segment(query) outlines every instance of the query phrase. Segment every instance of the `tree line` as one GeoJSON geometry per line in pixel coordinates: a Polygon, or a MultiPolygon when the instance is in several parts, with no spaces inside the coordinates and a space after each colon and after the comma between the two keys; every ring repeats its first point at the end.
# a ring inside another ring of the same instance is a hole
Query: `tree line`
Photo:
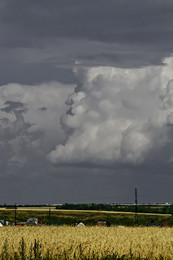
{"type": "MultiPolygon", "coordinates": [[[[136,212],[136,205],[132,204],[131,205],[117,204],[93,204],[95,203],[87,204],[74,204],[67,203],[60,205],[56,206],[56,209],[76,210],[89,210],[108,211],[113,211],[132,212],[136,212]]],[[[168,214],[173,214],[173,204],[166,205],[154,204],[141,204],[137,205],[137,211],[140,213],[149,213],[168,214]]]]}

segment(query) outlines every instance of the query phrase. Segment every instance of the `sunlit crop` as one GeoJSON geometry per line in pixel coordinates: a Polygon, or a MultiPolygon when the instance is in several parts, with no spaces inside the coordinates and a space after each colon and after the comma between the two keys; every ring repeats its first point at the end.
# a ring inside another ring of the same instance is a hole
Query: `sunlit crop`
{"type": "Polygon", "coordinates": [[[31,227],[19,227],[0,227],[0,258],[3,259],[28,259],[74,259],[78,260],[85,259],[121,259],[117,257],[126,256],[122,259],[139,259],[173,259],[173,228],[166,227],[162,228],[156,227],[74,227],[64,226],[60,227],[48,226],[39,227],[35,226],[31,227]]]}

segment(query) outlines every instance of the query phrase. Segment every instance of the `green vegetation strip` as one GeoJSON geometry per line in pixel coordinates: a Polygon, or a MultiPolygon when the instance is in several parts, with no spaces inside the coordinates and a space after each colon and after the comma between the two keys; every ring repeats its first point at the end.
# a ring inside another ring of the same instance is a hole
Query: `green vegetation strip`
{"type": "MultiPolygon", "coordinates": [[[[116,212],[94,211],[60,210],[51,210],[49,216],[49,210],[34,210],[16,209],[16,222],[26,222],[28,218],[35,217],[44,224],[48,224],[50,222],[55,224],[59,222],[63,223],[67,225],[73,225],[76,223],[82,222],[86,225],[95,225],[99,221],[105,221],[113,225],[119,225],[132,226],[136,224],[135,217],[134,213],[127,214],[126,212],[116,212]]],[[[145,214],[141,213],[137,215],[138,219],[138,225],[148,225],[152,224],[155,225],[160,224],[173,226],[173,219],[172,215],[168,214],[145,214]]],[[[0,210],[0,219],[2,219],[11,222],[9,223],[15,222],[15,210],[13,209],[8,210],[6,209],[0,210]]]]}

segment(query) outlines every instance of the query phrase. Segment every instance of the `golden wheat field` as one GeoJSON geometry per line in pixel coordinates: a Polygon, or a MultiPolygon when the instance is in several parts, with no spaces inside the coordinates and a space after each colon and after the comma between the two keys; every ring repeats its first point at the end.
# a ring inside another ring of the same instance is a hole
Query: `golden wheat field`
{"type": "Polygon", "coordinates": [[[124,255],[127,257],[121,259],[135,259],[140,256],[138,259],[173,259],[173,228],[166,227],[162,228],[156,227],[74,227],[64,226],[60,227],[48,226],[39,227],[35,226],[31,227],[0,227],[0,249],[1,259],[13,259],[74,259],[78,260],[85,259],[109,259],[105,257],[117,256],[117,258],[108,258],[111,259],[118,259],[124,255]],[[37,254],[41,257],[37,258],[37,254]],[[129,258],[133,256],[135,258],[129,258]]]}

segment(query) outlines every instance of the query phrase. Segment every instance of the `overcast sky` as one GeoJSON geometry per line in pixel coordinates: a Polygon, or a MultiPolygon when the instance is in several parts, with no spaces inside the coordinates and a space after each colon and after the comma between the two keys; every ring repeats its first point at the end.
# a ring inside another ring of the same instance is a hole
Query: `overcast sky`
{"type": "Polygon", "coordinates": [[[173,202],[173,56],[173,1],[168,0],[38,0],[0,0],[0,204],[8,203],[27,204],[50,203],[85,203],[89,202],[98,203],[111,203],[134,202],[134,189],[138,188],[139,202],[173,202]]]}

